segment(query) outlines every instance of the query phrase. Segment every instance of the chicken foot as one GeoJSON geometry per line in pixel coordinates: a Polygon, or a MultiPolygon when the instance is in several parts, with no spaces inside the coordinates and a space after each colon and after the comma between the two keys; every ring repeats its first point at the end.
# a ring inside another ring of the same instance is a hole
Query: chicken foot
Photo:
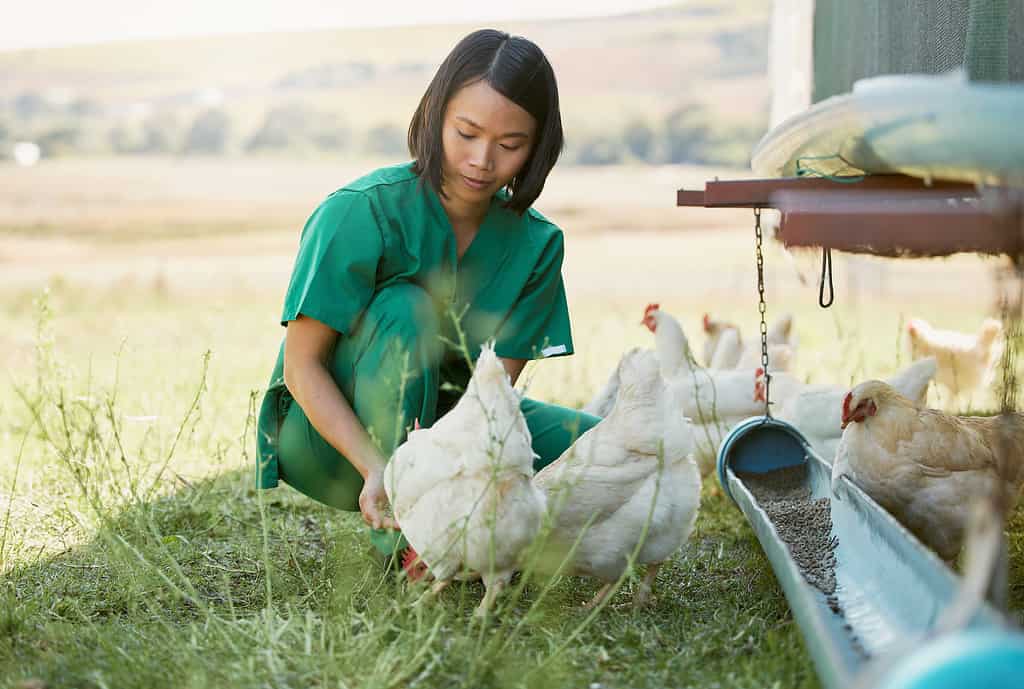
{"type": "Polygon", "coordinates": [[[588,611],[593,609],[602,603],[605,598],[610,594],[616,582],[610,582],[600,589],[594,597],[587,603],[583,605],[583,609],[588,611]]]}
{"type": "Polygon", "coordinates": [[[413,606],[419,606],[431,603],[451,582],[450,578],[445,580],[438,580],[433,583],[430,588],[421,595],[413,604],[413,606]]]}
{"type": "MultiPolygon", "coordinates": [[[[663,563],[653,563],[647,566],[644,578],[642,579],[636,592],[633,598],[633,605],[638,608],[646,605],[650,602],[652,589],[659,569],[663,563]]],[[[592,610],[603,602],[611,592],[615,585],[615,582],[610,582],[603,586],[592,599],[583,606],[583,610],[592,610]]]]}
{"type": "Polygon", "coordinates": [[[654,583],[658,572],[662,564],[661,562],[648,564],[645,575],[633,597],[633,602],[634,608],[640,608],[646,606],[651,600],[651,595],[654,583]]]}
{"type": "Polygon", "coordinates": [[[501,577],[489,583],[485,579],[485,594],[479,605],[474,611],[474,615],[479,618],[485,617],[492,607],[497,597],[504,589],[510,580],[505,577],[501,577]]]}

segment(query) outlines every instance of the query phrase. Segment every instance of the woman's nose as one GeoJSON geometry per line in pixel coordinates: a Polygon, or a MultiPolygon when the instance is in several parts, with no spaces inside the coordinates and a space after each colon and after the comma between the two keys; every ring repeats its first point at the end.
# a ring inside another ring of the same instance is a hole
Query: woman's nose
{"type": "Polygon", "coordinates": [[[493,158],[491,146],[483,141],[474,147],[473,154],[471,158],[471,166],[488,172],[493,166],[493,158]]]}

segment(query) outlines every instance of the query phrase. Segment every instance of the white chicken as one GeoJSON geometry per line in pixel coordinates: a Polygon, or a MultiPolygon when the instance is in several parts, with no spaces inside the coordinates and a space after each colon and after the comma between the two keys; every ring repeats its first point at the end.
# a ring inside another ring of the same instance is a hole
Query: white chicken
{"type": "MultiPolygon", "coordinates": [[[[704,359],[711,369],[754,368],[761,365],[761,350],[759,341],[746,345],[737,325],[729,322],[715,319],[705,312],[702,323],[706,338],[704,345],[704,359]]],[[[766,334],[768,347],[769,370],[774,371],[778,370],[785,371],[791,370],[795,362],[797,340],[792,326],[793,318],[791,314],[784,314],[771,325],[766,334]]]]}
{"type": "Polygon", "coordinates": [[[521,556],[533,541],[541,525],[545,507],[544,495],[533,484],[531,436],[520,408],[520,400],[491,345],[484,345],[466,390],[456,405],[430,428],[414,430],[396,450],[384,473],[385,487],[396,518],[408,542],[436,580],[432,592],[436,595],[456,576],[479,574],[487,590],[476,614],[485,614],[520,562],[521,556]]]}
{"type": "Polygon", "coordinates": [[[702,476],[707,477],[715,467],[718,446],[731,428],[739,421],[765,412],[763,402],[757,400],[751,387],[759,369],[752,367],[740,369],[705,369],[696,364],[688,342],[677,320],[670,314],[661,310],[656,303],[646,308],[644,324],[655,333],[656,349],[665,383],[669,388],[679,416],[687,417],[692,420],[696,442],[695,457],[702,476]]]}
{"type": "MultiPolygon", "coordinates": [[[[646,326],[655,336],[655,348],[663,378],[670,379],[682,372],[690,372],[699,367],[694,358],[687,338],[680,324],[671,314],[660,310],[659,304],[653,303],[646,306],[641,324],[646,326]]],[[[610,413],[619,387],[619,374],[621,358],[606,383],[594,398],[583,407],[583,411],[602,418],[610,413]]]]}
{"type": "MultiPolygon", "coordinates": [[[[832,463],[842,432],[842,401],[850,388],[828,384],[804,384],[791,375],[773,373],[770,393],[777,406],[776,417],[793,425],[799,430],[823,459],[832,463]]],[[[887,382],[901,394],[910,399],[919,407],[925,404],[929,385],[936,372],[936,361],[930,357],[914,362],[888,378],[887,382]]],[[[755,394],[758,399],[764,400],[764,376],[759,374],[755,394]]]]}
{"type": "Polygon", "coordinates": [[[973,393],[990,381],[995,363],[999,359],[1002,327],[998,320],[986,318],[977,334],[969,334],[953,331],[936,329],[922,319],[912,319],[906,326],[913,358],[932,356],[936,358],[938,365],[936,381],[947,389],[954,398],[973,393]]]}
{"type": "Polygon", "coordinates": [[[701,479],[693,458],[693,432],[686,420],[675,415],[660,374],[658,358],[650,350],[634,349],[625,355],[617,368],[621,385],[612,410],[601,422],[580,437],[565,453],[535,476],[533,483],[546,494],[553,525],[541,559],[541,568],[554,573],[565,563],[565,573],[597,577],[607,583],[588,605],[597,605],[606,597],[635,554],[635,563],[648,565],[646,574],[633,602],[643,604],[649,595],[659,567],[687,540],[695,522],[700,500],[701,479]]]}
{"type": "Polygon", "coordinates": [[[702,324],[705,335],[703,350],[703,360],[708,367],[714,367],[727,368],[734,368],[739,362],[743,349],[742,339],[737,326],[730,322],[712,318],[709,313],[705,313],[702,319],[702,324]]]}
{"type": "Polygon", "coordinates": [[[693,371],[700,368],[695,359],[688,340],[679,321],[669,313],[661,310],[658,303],[650,303],[645,309],[642,323],[655,335],[655,350],[663,379],[668,380],[693,371]]]}
{"type": "MultiPolygon", "coordinates": [[[[696,445],[695,456],[701,475],[706,477],[714,469],[718,446],[733,425],[747,417],[763,413],[765,405],[754,398],[755,366],[744,369],[705,369],[696,362],[688,340],[678,320],[655,303],[651,303],[645,309],[642,322],[655,336],[655,351],[663,383],[667,386],[674,404],[676,419],[687,417],[692,420],[696,445]]],[[[619,364],[601,391],[583,410],[602,417],[609,413],[619,386],[619,364]]]]}
{"type": "Polygon", "coordinates": [[[756,381],[763,371],[759,368],[726,370],[701,369],[669,379],[666,383],[672,391],[680,415],[690,418],[696,423],[704,423],[714,420],[730,425],[752,416],[764,414],[764,403],[756,396],[756,381]]]}
{"type": "Polygon", "coordinates": [[[603,418],[609,414],[613,406],[615,398],[618,392],[620,383],[618,375],[618,364],[602,388],[587,404],[582,407],[582,412],[603,418]]]}
{"type": "Polygon", "coordinates": [[[1024,476],[1024,415],[1012,414],[1008,424],[1002,424],[999,417],[972,417],[948,415],[934,410],[922,409],[882,381],[871,380],[855,386],[843,400],[841,411],[844,430],[832,471],[832,489],[834,494],[842,477],[849,478],[944,559],[950,562],[959,552],[969,511],[977,496],[995,495],[1012,509],[1018,500],[1024,476]]]}

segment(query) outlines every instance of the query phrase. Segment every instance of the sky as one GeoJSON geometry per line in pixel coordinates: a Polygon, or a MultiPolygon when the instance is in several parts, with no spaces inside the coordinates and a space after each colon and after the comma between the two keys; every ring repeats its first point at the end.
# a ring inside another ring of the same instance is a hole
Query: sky
{"type": "Polygon", "coordinates": [[[9,7],[0,26],[0,51],[132,39],[173,37],[302,29],[500,21],[609,15],[672,4],[671,0],[508,0],[487,2],[463,0],[334,0],[86,0],[28,0],[9,7]]]}

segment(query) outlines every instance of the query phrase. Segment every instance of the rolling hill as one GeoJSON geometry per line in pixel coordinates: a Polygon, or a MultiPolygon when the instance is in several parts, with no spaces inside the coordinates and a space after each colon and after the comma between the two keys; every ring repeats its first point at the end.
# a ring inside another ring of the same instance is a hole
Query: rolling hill
{"type": "MultiPolygon", "coordinates": [[[[374,153],[391,154],[387,147],[399,142],[407,120],[437,65],[456,40],[475,27],[464,25],[430,26],[272,33],[151,41],[123,42],[0,53],[0,140],[41,139],[57,154],[175,150],[170,139],[186,137],[200,115],[214,109],[224,116],[214,124],[229,129],[228,145],[215,152],[236,152],[260,132],[290,131],[298,129],[321,132],[316,147],[344,150],[352,139],[372,133],[389,140],[374,153]]],[[[694,0],[651,11],[609,17],[498,25],[535,40],[548,54],[558,75],[570,144],[618,132],[631,123],[648,123],[655,130],[673,113],[700,111],[702,123],[730,124],[756,129],[766,120],[769,91],[767,72],[769,4],[759,0],[694,0]]]]}

